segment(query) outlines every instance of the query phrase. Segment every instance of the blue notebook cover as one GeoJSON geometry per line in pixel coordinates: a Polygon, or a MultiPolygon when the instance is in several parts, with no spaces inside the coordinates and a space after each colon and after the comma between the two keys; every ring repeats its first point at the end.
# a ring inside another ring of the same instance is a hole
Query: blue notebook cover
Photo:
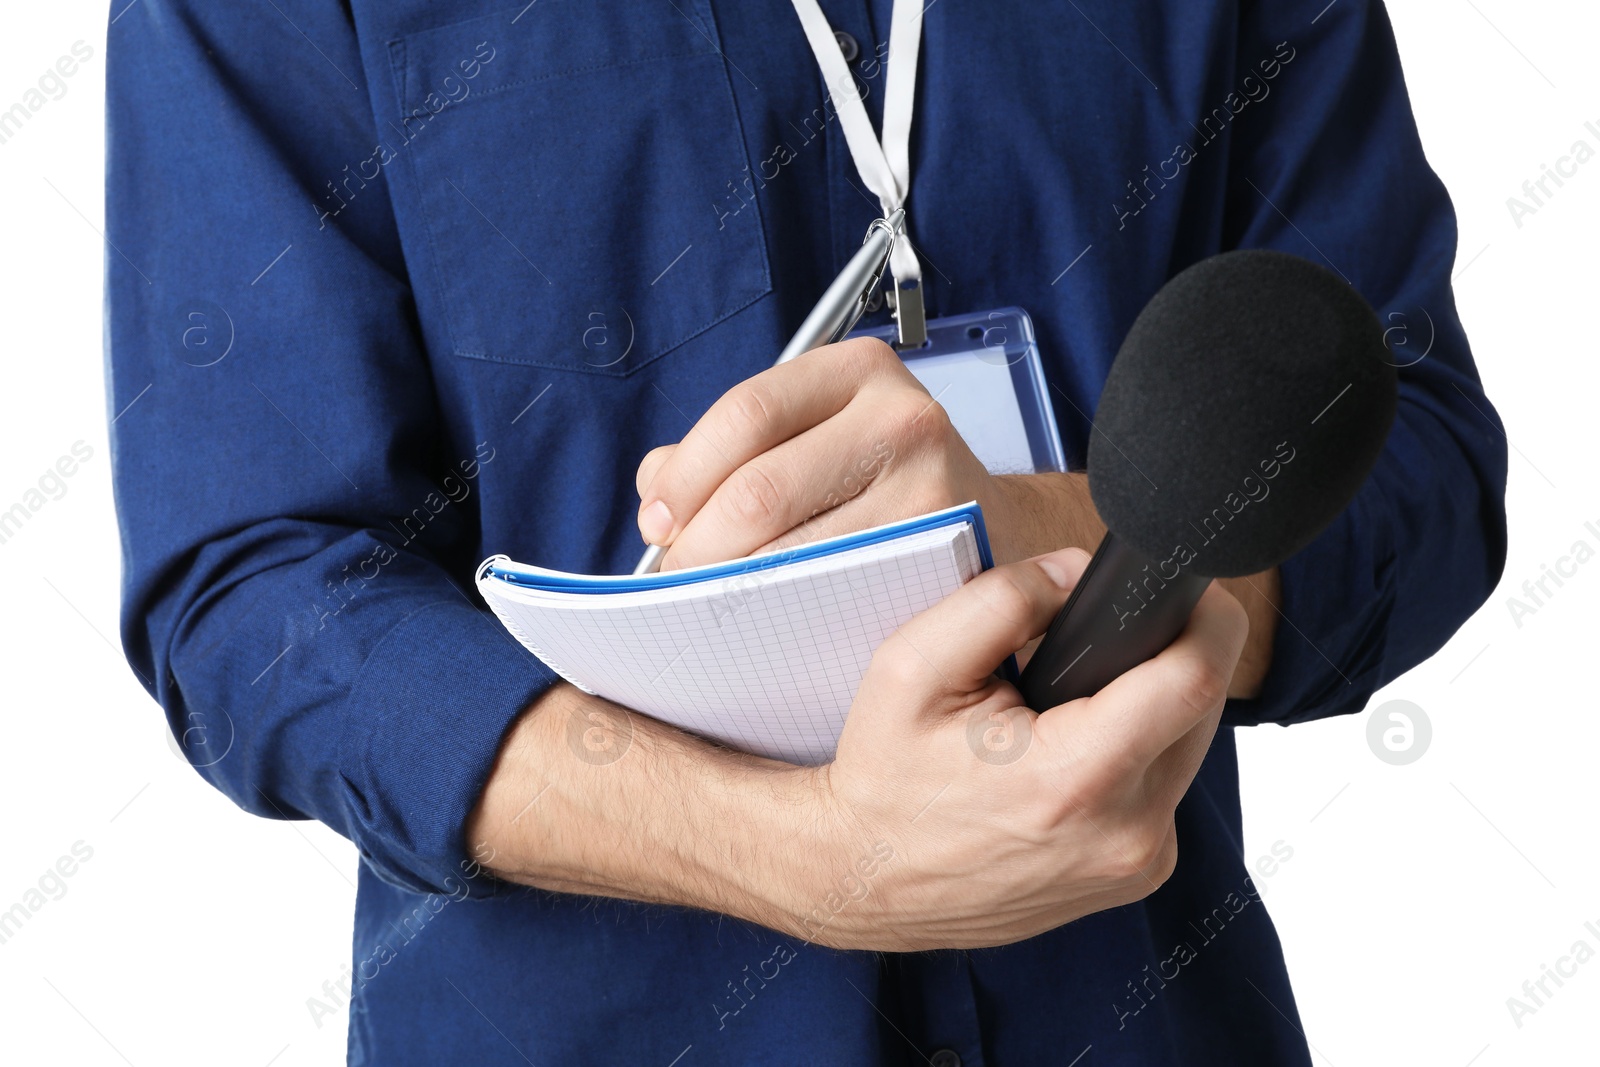
{"type": "Polygon", "coordinates": [[[932,609],[994,563],[977,504],[967,505],[746,559],[651,575],[594,576],[555,572],[493,556],[478,568],[478,590],[512,636],[566,681],[591,694],[737,749],[788,762],[814,764],[831,760],[861,681],[882,641],[919,613],[932,609]]]}
{"type": "Polygon", "coordinates": [[[981,509],[975,501],[948,509],[866,530],[776,551],[764,555],[693,568],[645,575],[588,576],[523,569],[502,555],[489,558],[480,566],[478,576],[495,578],[520,587],[550,591],[613,593],[668,588],[757,572],[843,552],[950,525],[970,523],[974,528],[980,559],[985,570],[994,566],[981,509]]]}

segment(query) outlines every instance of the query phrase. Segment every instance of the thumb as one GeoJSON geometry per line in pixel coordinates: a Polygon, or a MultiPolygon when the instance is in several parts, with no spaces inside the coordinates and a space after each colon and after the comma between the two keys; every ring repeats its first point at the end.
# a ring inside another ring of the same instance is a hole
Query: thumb
{"type": "Polygon", "coordinates": [[[677,448],[678,444],[669,444],[654,449],[647,453],[640,463],[636,473],[636,490],[642,501],[656,474],[671,456],[677,448]]]}
{"type": "Polygon", "coordinates": [[[872,661],[866,681],[880,676],[917,707],[946,694],[966,695],[985,687],[999,664],[1045,630],[1076,585],[1090,557],[1080,549],[1071,548],[984,572],[940,603],[911,619],[885,641],[872,661]]]}

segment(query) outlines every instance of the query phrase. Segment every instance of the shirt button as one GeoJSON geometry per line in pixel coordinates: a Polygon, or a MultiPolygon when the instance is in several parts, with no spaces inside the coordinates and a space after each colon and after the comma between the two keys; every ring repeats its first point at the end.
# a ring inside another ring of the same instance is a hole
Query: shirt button
{"type": "Polygon", "coordinates": [[[854,61],[860,53],[859,44],[853,36],[843,31],[835,31],[835,36],[844,58],[847,63],[854,61]]]}
{"type": "Polygon", "coordinates": [[[929,1061],[931,1067],[961,1067],[961,1057],[952,1049],[940,1049],[933,1053],[929,1061]]]}

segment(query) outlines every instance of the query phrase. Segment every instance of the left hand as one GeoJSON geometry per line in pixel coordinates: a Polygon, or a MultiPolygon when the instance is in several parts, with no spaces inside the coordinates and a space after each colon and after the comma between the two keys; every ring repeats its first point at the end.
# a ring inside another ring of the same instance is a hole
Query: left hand
{"type": "Polygon", "coordinates": [[[829,345],[756,375],[723,394],[679,444],[654,449],[638,467],[639,527],[647,543],[669,546],[662,569],[676,569],[727,560],[858,530],[976,500],[983,508],[992,534],[1004,528],[1005,495],[954,428],[946,412],[906,368],[891,347],[875,338],[860,338],[829,345]]]}

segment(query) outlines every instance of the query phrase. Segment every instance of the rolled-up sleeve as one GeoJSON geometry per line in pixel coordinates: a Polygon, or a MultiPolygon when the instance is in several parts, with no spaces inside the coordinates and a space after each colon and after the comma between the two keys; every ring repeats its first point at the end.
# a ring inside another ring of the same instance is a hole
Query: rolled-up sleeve
{"type": "Polygon", "coordinates": [[[470,591],[478,488],[494,460],[493,445],[448,444],[417,329],[404,260],[382,180],[348,181],[378,141],[351,22],[335,0],[287,0],[260,6],[149,0],[116,19],[108,49],[107,331],[112,449],[124,561],[122,636],[132,666],[164,709],[192,765],[241,807],[267,817],[316,818],[352,840],[379,876],[414,891],[457,892],[470,866],[463,829],[510,722],[554,679],[534,658],[521,654],[470,591]]]}
{"type": "Polygon", "coordinates": [[[1450,280],[1458,237],[1449,195],[1424,158],[1386,11],[1378,0],[1345,0],[1310,22],[1301,6],[1266,1],[1246,6],[1238,49],[1241,77],[1252,96],[1233,126],[1225,243],[1231,247],[1271,247],[1304,256],[1340,273],[1378,310],[1401,382],[1397,419],[1376,468],[1352,504],[1315,542],[1282,566],[1282,604],[1270,672],[1259,699],[1230,702],[1227,720],[1239,724],[1300,721],[1362,709],[1375,690],[1435,653],[1492,592],[1505,562],[1507,445],[1500,420],[1482,388],[1456,308],[1450,280]]]}

